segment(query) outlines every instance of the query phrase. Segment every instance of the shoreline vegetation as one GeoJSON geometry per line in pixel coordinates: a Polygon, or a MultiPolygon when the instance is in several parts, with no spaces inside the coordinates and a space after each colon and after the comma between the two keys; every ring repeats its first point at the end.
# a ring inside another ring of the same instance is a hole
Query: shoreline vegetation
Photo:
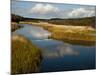
{"type": "Polygon", "coordinates": [[[11,22],[11,32],[13,32],[18,29],[22,27],[23,26],[18,26],[18,23],[16,22],[11,22]]]}
{"type": "Polygon", "coordinates": [[[96,32],[95,28],[94,28],[90,26],[77,26],[67,25],[69,26],[61,25],[52,24],[45,22],[38,22],[40,23],[32,22],[20,22],[20,24],[29,24],[42,27],[46,30],[49,30],[47,31],[51,32],[51,36],[48,38],[54,38],[52,39],[60,40],[65,42],[74,43],[75,42],[76,44],[80,44],[82,42],[85,44],[86,43],[90,45],[95,45],[96,37],[96,32]],[[74,41],[74,42],[70,42],[73,41],[74,41]]]}
{"type": "Polygon", "coordinates": [[[11,49],[12,53],[11,66],[11,73],[14,74],[19,74],[30,73],[39,72],[39,67],[41,63],[42,59],[41,50],[37,47],[31,43],[32,42],[28,40],[28,39],[21,35],[15,34],[17,35],[13,35],[12,37],[12,41],[11,39],[12,43],[12,51],[11,49]]]}

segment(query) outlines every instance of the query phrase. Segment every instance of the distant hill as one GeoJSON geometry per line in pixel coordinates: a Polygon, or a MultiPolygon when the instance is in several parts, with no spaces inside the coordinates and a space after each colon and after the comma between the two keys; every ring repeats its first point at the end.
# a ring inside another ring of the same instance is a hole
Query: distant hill
{"type": "Polygon", "coordinates": [[[24,17],[23,21],[32,22],[37,22],[42,21],[47,22],[48,20],[47,19],[43,19],[33,18],[28,18],[24,17]]]}
{"type": "Polygon", "coordinates": [[[54,18],[50,19],[48,22],[50,23],[57,24],[70,25],[74,25],[78,26],[76,25],[81,26],[89,26],[96,27],[96,17],[95,16],[91,17],[79,18],[66,19],[54,18]]]}
{"type": "Polygon", "coordinates": [[[47,21],[47,19],[42,19],[34,18],[30,18],[19,16],[20,15],[11,14],[11,21],[14,22],[25,21],[30,22],[34,22],[32,21],[36,22],[43,21],[47,21]]]}
{"type": "Polygon", "coordinates": [[[41,21],[51,23],[60,25],[60,24],[64,25],[68,25],[79,26],[91,26],[95,28],[96,26],[96,17],[95,16],[91,17],[77,18],[65,19],[57,18],[45,19],[31,18],[23,17],[18,15],[12,14],[11,15],[11,21],[17,22],[21,21],[34,22],[40,22],[41,21]]]}

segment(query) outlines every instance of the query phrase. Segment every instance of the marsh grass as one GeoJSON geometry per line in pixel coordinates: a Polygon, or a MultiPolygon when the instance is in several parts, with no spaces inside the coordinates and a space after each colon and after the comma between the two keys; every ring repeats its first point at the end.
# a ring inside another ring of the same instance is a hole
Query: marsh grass
{"type": "Polygon", "coordinates": [[[72,35],[67,35],[67,37],[64,36],[66,35],[60,34],[59,33],[57,37],[57,34],[54,34],[49,37],[50,38],[54,38],[52,39],[60,40],[64,42],[70,43],[71,44],[76,45],[89,46],[94,46],[96,44],[95,39],[95,37],[91,37],[80,35],[81,36],[77,35],[76,37],[76,34],[71,36],[72,35]],[[83,36],[83,37],[82,38],[82,36],[83,36]]]}
{"type": "Polygon", "coordinates": [[[11,67],[11,73],[13,74],[17,74],[32,73],[40,71],[39,70],[39,66],[41,62],[42,58],[41,52],[39,48],[34,45],[28,40],[24,37],[23,36],[15,35],[12,37],[12,52],[11,67]]]}
{"type": "Polygon", "coordinates": [[[77,41],[84,42],[95,42],[96,38],[96,31],[94,30],[84,30],[86,29],[83,30],[79,29],[81,30],[75,29],[69,29],[63,28],[59,28],[52,26],[54,27],[50,26],[44,26],[44,30],[45,29],[51,32],[51,36],[49,37],[56,39],[58,39],[64,41],[62,40],[66,41],[69,40],[79,42],[77,41]]]}
{"type": "Polygon", "coordinates": [[[64,25],[60,25],[52,24],[45,22],[36,23],[32,22],[23,22],[21,23],[31,24],[37,26],[43,27],[44,29],[49,31],[50,33],[51,31],[51,36],[48,37],[50,38],[54,38],[52,39],[60,40],[66,42],[74,43],[78,44],[82,44],[83,43],[84,44],[95,45],[96,37],[96,32],[95,28],[94,28],[90,26],[77,26],[69,25],[71,26],[64,25]]]}

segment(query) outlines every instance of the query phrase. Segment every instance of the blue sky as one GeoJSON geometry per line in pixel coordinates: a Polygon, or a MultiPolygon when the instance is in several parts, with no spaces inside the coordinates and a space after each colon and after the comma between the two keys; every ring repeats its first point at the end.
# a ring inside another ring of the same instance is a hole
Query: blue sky
{"type": "Polygon", "coordinates": [[[68,4],[51,3],[45,3],[43,2],[39,3],[41,2],[26,1],[12,1],[11,4],[11,13],[23,16],[23,17],[38,18],[47,18],[45,19],[54,18],[75,18],[88,17],[95,16],[96,11],[95,10],[96,7],[95,6],[85,5],[68,4]]]}

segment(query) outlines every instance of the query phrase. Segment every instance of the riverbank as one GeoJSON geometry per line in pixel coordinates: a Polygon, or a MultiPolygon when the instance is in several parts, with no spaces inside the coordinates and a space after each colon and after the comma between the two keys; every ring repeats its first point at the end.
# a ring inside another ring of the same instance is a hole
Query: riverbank
{"type": "Polygon", "coordinates": [[[64,41],[65,42],[70,41],[68,40],[73,41],[75,41],[77,43],[83,42],[83,43],[87,42],[85,43],[91,43],[95,44],[96,38],[96,32],[95,28],[94,28],[90,26],[77,26],[67,25],[69,26],[65,25],[60,25],[52,24],[45,22],[41,22],[37,23],[33,22],[19,22],[22,24],[30,24],[42,27],[47,30],[51,32],[51,36],[48,38],[51,38],[64,41]]]}
{"type": "Polygon", "coordinates": [[[18,29],[22,27],[23,26],[18,26],[18,23],[15,22],[11,22],[11,32],[13,32],[18,29]]]}
{"type": "Polygon", "coordinates": [[[21,35],[16,35],[18,34],[14,35],[13,35],[11,40],[12,44],[11,50],[12,48],[11,53],[12,51],[12,55],[11,58],[12,56],[11,63],[11,73],[14,74],[18,74],[31,73],[38,72],[39,71],[39,67],[42,60],[42,57],[40,49],[37,47],[32,43],[28,39],[21,35]]]}

